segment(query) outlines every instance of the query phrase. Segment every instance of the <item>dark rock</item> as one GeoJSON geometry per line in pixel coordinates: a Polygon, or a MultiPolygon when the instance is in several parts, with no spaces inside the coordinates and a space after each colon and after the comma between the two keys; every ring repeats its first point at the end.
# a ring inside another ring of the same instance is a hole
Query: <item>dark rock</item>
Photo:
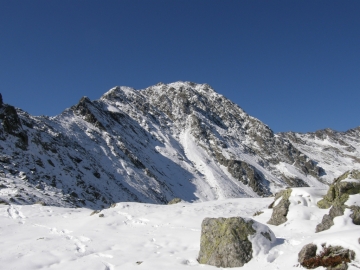
{"type": "Polygon", "coordinates": [[[302,266],[304,263],[304,262],[309,260],[310,259],[316,257],[317,245],[311,243],[306,245],[305,245],[301,250],[298,255],[298,261],[302,266]]]}
{"type": "Polygon", "coordinates": [[[105,128],[102,123],[98,120],[92,110],[96,110],[95,106],[94,105],[90,100],[88,97],[83,97],[76,106],[73,106],[72,108],[75,113],[75,114],[83,116],[84,120],[92,124],[101,130],[105,130],[105,128]]]}
{"type": "Polygon", "coordinates": [[[21,121],[17,113],[16,109],[12,106],[5,104],[3,104],[0,108],[0,118],[2,121],[2,126],[5,132],[14,136],[18,138],[18,140],[15,145],[16,146],[23,150],[26,150],[28,145],[28,137],[27,132],[23,130],[22,126],[21,121]]]}
{"type": "Polygon", "coordinates": [[[280,201],[276,206],[272,207],[273,209],[272,215],[270,219],[267,223],[272,225],[276,225],[277,226],[286,222],[287,220],[287,216],[289,209],[290,203],[289,198],[291,194],[292,190],[293,189],[287,189],[278,193],[275,197],[274,202],[278,200],[281,197],[280,201]]]}
{"type": "Polygon", "coordinates": [[[49,159],[47,160],[49,164],[53,167],[55,167],[54,163],[49,159]]]}
{"type": "Polygon", "coordinates": [[[1,199],[0,200],[0,204],[7,205],[9,205],[9,203],[1,199]]]}
{"type": "Polygon", "coordinates": [[[322,220],[321,223],[318,224],[316,228],[316,233],[319,232],[329,229],[332,225],[334,225],[333,219],[338,216],[342,216],[344,213],[344,211],[345,207],[339,206],[334,206],[330,209],[329,214],[324,215],[322,220]]]}

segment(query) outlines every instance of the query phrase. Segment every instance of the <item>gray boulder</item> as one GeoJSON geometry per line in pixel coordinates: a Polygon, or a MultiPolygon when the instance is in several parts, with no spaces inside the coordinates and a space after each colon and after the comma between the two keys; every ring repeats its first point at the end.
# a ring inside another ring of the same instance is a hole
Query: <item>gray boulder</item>
{"type": "Polygon", "coordinates": [[[290,203],[289,198],[291,194],[292,190],[293,189],[286,189],[276,194],[274,201],[269,207],[269,208],[273,208],[273,210],[272,215],[270,219],[267,223],[272,225],[276,225],[277,226],[286,222],[287,220],[287,216],[289,209],[290,203]],[[273,206],[276,201],[281,198],[280,202],[277,205],[273,206]]]}
{"type": "Polygon", "coordinates": [[[326,230],[327,230],[332,226],[334,225],[333,219],[338,216],[342,216],[344,213],[344,209],[346,208],[339,206],[332,206],[329,212],[329,214],[325,214],[323,217],[322,222],[317,225],[316,229],[316,233],[319,232],[326,230]]]}
{"type": "Polygon", "coordinates": [[[360,207],[355,205],[348,205],[348,200],[350,195],[359,194],[360,192],[360,171],[356,170],[352,170],[354,171],[349,171],[334,180],[333,184],[329,188],[327,194],[317,203],[318,207],[323,209],[330,208],[329,214],[325,214],[321,222],[316,226],[316,232],[320,232],[328,229],[334,224],[333,219],[338,216],[342,216],[346,208],[351,209],[352,213],[350,217],[355,225],[360,225],[360,207]]]}
{"type": "Polygon", "coordinates": [[[301,265],[305,264],[309,259],[316,257],[317,245],[311,243],[306,245],[301,249],[301,250],[298,255],[298,260],[301,265]]]}
{"type": "Polygon", "coordinates": [[[251,219],[246,219],[239,217],[232,217],[230,218],[207,218],[203,220],[202,227],[200,249],[198,260],[200,264],[206,264],[221,267],[240,267],[249,261],[260,252],[267,253],[274,243],[276,239],[272,231],[265,225],[259,223],[251,219]]]}

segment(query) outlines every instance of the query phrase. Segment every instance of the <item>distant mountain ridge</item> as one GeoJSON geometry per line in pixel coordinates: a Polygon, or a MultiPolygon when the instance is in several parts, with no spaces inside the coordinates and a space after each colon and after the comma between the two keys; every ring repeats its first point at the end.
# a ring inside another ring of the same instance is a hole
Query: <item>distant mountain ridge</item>
{"type": "Polygon", "coordinates": [[[92,101],[85,96],[75,105],[54,117],[32,116],[20,109],[1,103],[0,108],[0,199],[5,203],[10,202],[22,204],[39,202],[51,205],[78,206],[101,208],[120,201],[131,201],[157,203],[166,203],[175,197],[188,201],[200,201],[234,197],[247,197],[268,196],[280,189],[289,186],[324,186],[349,169],[360,168],[360,127],[344,133],[326,130],[304,134],[288,132],[276,134],[265,124],[244,112],[240,107],[216,92],[209,85],[186,82],[177,82],[168,84],[161,83],[139,91],[129,87],[114,87],[97,100],[92,101]]]}

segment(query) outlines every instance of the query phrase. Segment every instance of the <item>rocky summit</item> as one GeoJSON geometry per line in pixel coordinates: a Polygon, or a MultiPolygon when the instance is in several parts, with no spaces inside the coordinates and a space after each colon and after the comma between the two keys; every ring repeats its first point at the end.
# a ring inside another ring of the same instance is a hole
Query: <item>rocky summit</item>
{"type": "Polygon", "coordinates": [[[332,179],[351,169],[360,169],[360,127],[344,132],[338,132],[327,129],[313,133],[301,134],[292,132],[275,134],[268,126],[250,115],[206,84],[197,84],[189,82],[177,82],[168,84],[160,83],[142,90],[125,87],[116,87],[108,91],[97,101],[84,97],[75,105],[54,117],[34,116],[3,102],[1,97],[0,108],[0,198],[2,203],[26,204],[39,203],[46,205],[78,207],[84,206],[99,209],[110,206],[113,202],[128,201],[166,204],[176,197],[184,201],[201,201],[237,197],[254,197],[269,196],[286,187],[310,186],[323,187],[331,183],[332,179]]]}

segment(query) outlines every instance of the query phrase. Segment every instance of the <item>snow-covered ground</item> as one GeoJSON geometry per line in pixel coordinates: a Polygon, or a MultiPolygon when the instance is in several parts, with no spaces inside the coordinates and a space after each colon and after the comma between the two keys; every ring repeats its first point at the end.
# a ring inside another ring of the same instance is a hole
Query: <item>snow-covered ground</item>
{"type": "MultiPolygon", "coordinates": [[[[273,198],[238,198],[195,203],[181,203],[173,205],[160,205],[123,202],[92,215],[93,210],[82,208],[63,208],[39,205],[0,205],[0,269],[104,269],[218,269],[212,266],[201,265],[196,261],[200,247],[201,222],[206,217],[228,217],[239,216],[252,218],[264,224],[269,220],[272,210],[267,208],[273,198]],[[263,211],[261,215],[253,216],[254,212],[263,211]]],[[[335,218],[335,225],[330,230],[315,234],[315,228],[327,211],[317,208],[316,203],[327,190],[310,188],[298,188],[293,190],[290,200],[291,204],[287,222],[279,226],[268,225],[275,234],[277,241],[267,254],[259,254],[240,269],[298,269],[297,255],[304,245],[312,242],[317,243],[338,244],[356,251],[356,260],[349,265],[349,269],[358,269],[360,265],[360,245],[358,241],[360,234],[360,227],[352,224],[347,215],[335,218]]]]}

